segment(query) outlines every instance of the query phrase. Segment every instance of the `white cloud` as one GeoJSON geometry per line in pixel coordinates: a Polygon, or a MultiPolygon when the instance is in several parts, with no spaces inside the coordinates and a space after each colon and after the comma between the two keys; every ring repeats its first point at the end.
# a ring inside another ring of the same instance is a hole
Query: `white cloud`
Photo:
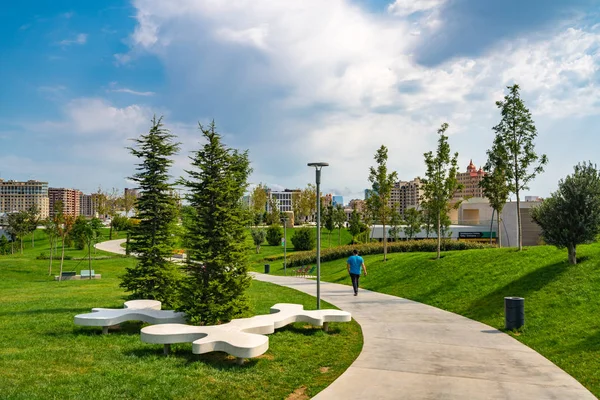
{"type": "Polygon", "coordinates": [[[156,95],[155,94],[155,93],[150,91],[140,92],[142,91],[137,91],[127,88],[119,88],[115,89],[110,89],[109,92],[124,93],[140,96],[146,96],[144,97],[156,95]]]}
{"type": "Polygon", "coordinates": [[[446,0],[396,0],[388,6],[388,12],[398,16],[407,16],[419,12],[430,11],[434,10],[438,8],[446,2],[446,0]]]}
{"type": "Polygon", "coordinates": [[[57,43],[61,46],[80,45],[86,44],[88,35],[83,33],[79,33],[81,34],[77,34],[74,38],[70,39],[66,39],[59,42],[57,43]]]}

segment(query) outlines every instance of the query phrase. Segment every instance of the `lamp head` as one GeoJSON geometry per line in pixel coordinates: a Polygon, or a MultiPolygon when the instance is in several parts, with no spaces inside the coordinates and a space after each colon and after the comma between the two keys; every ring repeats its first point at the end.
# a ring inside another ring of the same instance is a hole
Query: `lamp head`
{"type": "Polygon", "coordinates": [[[319,169],[323,167],[329,166],[329,164],[324,162],[315,162],[313,163],[308,163],[307,165],[311,167],[317,167],[315,168],[319,169]]]}

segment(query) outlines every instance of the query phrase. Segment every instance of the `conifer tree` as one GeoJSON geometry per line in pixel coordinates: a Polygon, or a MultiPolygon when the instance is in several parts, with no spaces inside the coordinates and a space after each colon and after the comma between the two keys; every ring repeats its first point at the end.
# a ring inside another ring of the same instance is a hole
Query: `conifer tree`
{"type": "Polygon", "coordinates": [[[175,266],[170,260],[173,254],[174,246],[173,233],[177,215],[176,203],[172,194],[174,186],[170,181],[169,169],[173,162],[172,157],[178,152],[179,144],[174,142],[175,136],[163,127],[162,119],[154,117],[149,132],[135,139],[136,147],[128,148],[140,161],[136,168],[138,172],[130,178],[138,184],[140,195],[137,202],[139,224],[132,227],[130,247],[131,251],[137,254],[138,260],[135,266],[127,268],[120,286],[131,292],[130,299],[153,299],[161,301],[165,307],[173,307],[176,303],[176,297],[179,274],[175,266]]]}
{"type": "Polygon", "coordinates": [[[244,210],[241,200],[247,187],[247,180],[251,170],[247,153],[228,148],[222,143],[213,121],[208,127],[198,126],[206,143],[190,157],[192,169],[187,171],[189,178],[183,182],[189,191],[188,201],[198,212],[190,226],[187,239],[190,246],[188,250],[188,267],[190,272],[182,284],[180,310],[186,312],[189,322],[195,324],[212,324],[239,316],[249,309],[248,300],[245,292],[249,285],[247,252],[245,243],[246,235],[245,228],[248,223],[248,213],[244,210]]]}

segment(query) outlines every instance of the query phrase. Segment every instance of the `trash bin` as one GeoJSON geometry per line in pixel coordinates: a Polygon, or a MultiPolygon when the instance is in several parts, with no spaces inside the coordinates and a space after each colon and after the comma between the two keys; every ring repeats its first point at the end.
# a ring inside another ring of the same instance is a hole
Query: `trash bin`
{"type": "Polygon", "coordinates": [[[525,321],[524,312],[524,298],[518,297],[504,297],[505,315],[505,329],[510,330],[519,328],[523,326],[525,321]]]}
{"type": "Polygon", "coordinates": [[[264,272],[265,274],[269,274],[270,272],[270,264],[265,264],[264,267],[264,272]]]}

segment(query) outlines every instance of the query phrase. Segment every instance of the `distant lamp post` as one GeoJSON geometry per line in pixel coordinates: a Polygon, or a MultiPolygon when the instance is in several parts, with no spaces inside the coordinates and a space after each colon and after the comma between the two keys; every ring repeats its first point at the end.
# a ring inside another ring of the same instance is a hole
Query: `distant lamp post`
{"type": "Polygon", "coordinates": [[[316,252],[317,264],[317,309],[320,310],[320,250],[321,242],[320,225],[321,202],[320,189],[321,171],[322,167],[330,166],[329,164],[324,162],[307,163],[308,167],[315,167],[316,171],[316,190],[317,220],[317,248],[316,252]]]}
{"type": "Polygon", "coordinates": [[[284,229],[284,238],[283,242],[284,252],[284,275],[287,275],[286,266],[286,252],[287,244],[286,233],[286,229],[288,217],[286,214],[283,214],[281,218],[282,223],[283,221],[284,229]]]}

